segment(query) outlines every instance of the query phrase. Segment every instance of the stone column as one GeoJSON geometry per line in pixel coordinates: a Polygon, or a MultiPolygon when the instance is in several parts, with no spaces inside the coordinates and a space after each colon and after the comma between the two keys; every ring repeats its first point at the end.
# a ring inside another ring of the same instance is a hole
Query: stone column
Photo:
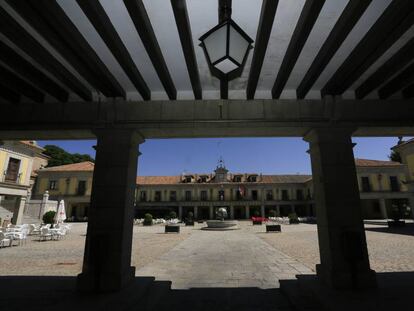
{"type": "Polygon", "coordinates": [[[214,213],[213,206],[209,206],[209,219],[212,220],[214,219],[214,213]]]}
{"type": "Polygon", "coordinates": [[[261,207],[261,217],[265,217],[265,207],[263,204],[261,207]]]}
{"type": "Polygon", "coordinates": [[[232,204],[230,207],[230,219],[234,219],[234,207],[232,204]]]}
{"type": "Polygon", "coordinates": [[[183,218],[183,208],[184,207],[180,206],[178,208],[178,217],[181,221],[183,218]]]}
{"type": "Polygon", "coordinates": [[[193,211],[194,216],[194,220],[198,220],[198,207],[196,206],[194,206],[194,213],[193,211]]]}
{"type": "Polygon", "coordinates": [[[24,197],[20,196],[16,198],[16,200],[13,215],[12,220],[12,224],[17,225],[19,225],[23,223],[24,208],[25,208],[26,201],[26,197],[24,197]]]}
{"type": "Polygon", "coordinates": [[[246,213],[246,219],[249,219],[250,217],[250,208],[251,207],[247,206],[245,207],[246,211],[245,215],[246,213]]]}
{"type": "Polygon", "coordinates": [[[380,209],[382,218],[384,219],[388,219],[387,211],[386,206],[386,202],[384,198],[380,198],[379,201],[380,209]]]}
{"type": "Polygon", "coordinates": [[[358,288],[371,288],[376,287],[376,281],[375,272],[370,267],[365,234],[361,211],[358,185],[353,150],[353,144],[351,138],[352,130],[348,128],[316,128],[308,132],[304,139],[309,143],[315,196],[320,257],[321,263],[316,266],[317,275],[321,281],[331,288],[341,289],[358,288]]]}
{"type": "Polygon", "coordinates": [[[120,290],[135,278],[135,267],[131,267],[131,256],[134,209],[134,193],[136,186],[138,147],[144,140],[137,132],[127,129],[101,129],[95,131],[97,138],[96,156],[88,221],[87,235],[86,239],[82,273],[78,275],[77,286],[79,290],[101,292],[120,290]]]}

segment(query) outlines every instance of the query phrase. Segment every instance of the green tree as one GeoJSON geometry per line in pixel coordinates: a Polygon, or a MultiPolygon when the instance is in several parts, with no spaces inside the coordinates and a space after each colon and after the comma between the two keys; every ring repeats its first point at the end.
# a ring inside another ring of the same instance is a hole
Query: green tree
{"type": "Polygon", "coordinates": [[[401,157],[399,153],[393,150],[392,150],[389,156],[389,159],[392,161],[402,163],[402,161],[401,157]]]}
{"type": "Polygon", "coordinates": [[[44,147],[45,151],[43,153],[50,157],[47,167],[51,167],[56,166],[63,165],[88,161],[94,162],[94,160],[90,155],[86,154],[82,154],[76,153],[72,154],[59,147],[55,145],[47,145],[45,146],[44,147]]]}

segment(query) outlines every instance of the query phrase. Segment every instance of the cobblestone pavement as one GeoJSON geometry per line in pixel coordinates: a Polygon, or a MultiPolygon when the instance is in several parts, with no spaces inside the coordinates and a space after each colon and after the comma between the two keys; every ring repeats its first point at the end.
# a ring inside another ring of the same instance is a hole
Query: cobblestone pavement
{"type": "MultiPolygon", "coordinates": [[[[75,276],[81,272],[84,249],[86,229],[87,227],[85,223],[73,223],[71,232],[62,240],[58,241],[49,241],[39,242],[37,236],[30,236],[25,245],[2,248],[0,250],[0,275],[8,275],[75,276]]],[[[183,240],[187,238],[190,234],[190,230],[184,229],[182,233],[178,235],[163,234],[164,227],[159,225],[150,227],[142,227],[134,226],[134,231],[132,255],[132,265],[139,268],[154,260],[183,240]]]]}
{"type": "MultiPolygon", "coordinates": [[[[391,230],[385,225],[365,225],[366,231],[368,250],[371,264],[371,268],[377,272],[399,272],[414,271],[414,224],[410,223],[404,228],[400,228],[391,230]]],[[[258,235],[266,242],[288,255],[296,259],[314,271],[316,264],[320,262],[317,232],[316,225],[301,224],[299,225],[288,225],[282,226],[282,233],[276,234],[264,234],[258,235]]]]}
{"type": "Polygon", "coordinates": [[[296,274],[313,272],[301,263],[285,254],[259,238],[257,230],[262,230],[263,228],[253,227],[249,221],[241,224],[241,230],[225,231],[205,231],[199,230],[199,226],[195,227],[192,235],[155,261],[138,270],[136,274],[140,276],[153,276],[158,280],[171,280],[173,289],[184,289],[198,287],[213,287],[217,288],[228,287],[257,287],[265,289],[279,287],[279,279],[294,279],[296,274]]]}

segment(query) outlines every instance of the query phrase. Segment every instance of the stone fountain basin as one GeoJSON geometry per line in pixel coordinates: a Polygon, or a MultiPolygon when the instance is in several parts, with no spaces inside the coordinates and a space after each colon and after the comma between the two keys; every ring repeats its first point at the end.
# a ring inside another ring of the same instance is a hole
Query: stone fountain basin
{"type": "Polygon", "coordinates": [[[207,225],[208,226],[201,229],[205,230],[234,230],[239,229],[238,226],[238,221],[236,220],[208,220],[209,221],[206,221],[207,225]]]}

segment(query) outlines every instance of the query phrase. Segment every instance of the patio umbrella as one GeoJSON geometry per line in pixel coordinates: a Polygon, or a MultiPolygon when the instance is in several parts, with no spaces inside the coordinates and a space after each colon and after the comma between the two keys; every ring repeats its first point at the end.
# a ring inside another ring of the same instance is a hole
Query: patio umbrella
{"type": "Polygon", "coordinates": [[[65,219],[66,221],[66,216],[64,200],[60,200],[58,207],[57,212],[55,216],[55,223],[62,223],[65,219]]]}

